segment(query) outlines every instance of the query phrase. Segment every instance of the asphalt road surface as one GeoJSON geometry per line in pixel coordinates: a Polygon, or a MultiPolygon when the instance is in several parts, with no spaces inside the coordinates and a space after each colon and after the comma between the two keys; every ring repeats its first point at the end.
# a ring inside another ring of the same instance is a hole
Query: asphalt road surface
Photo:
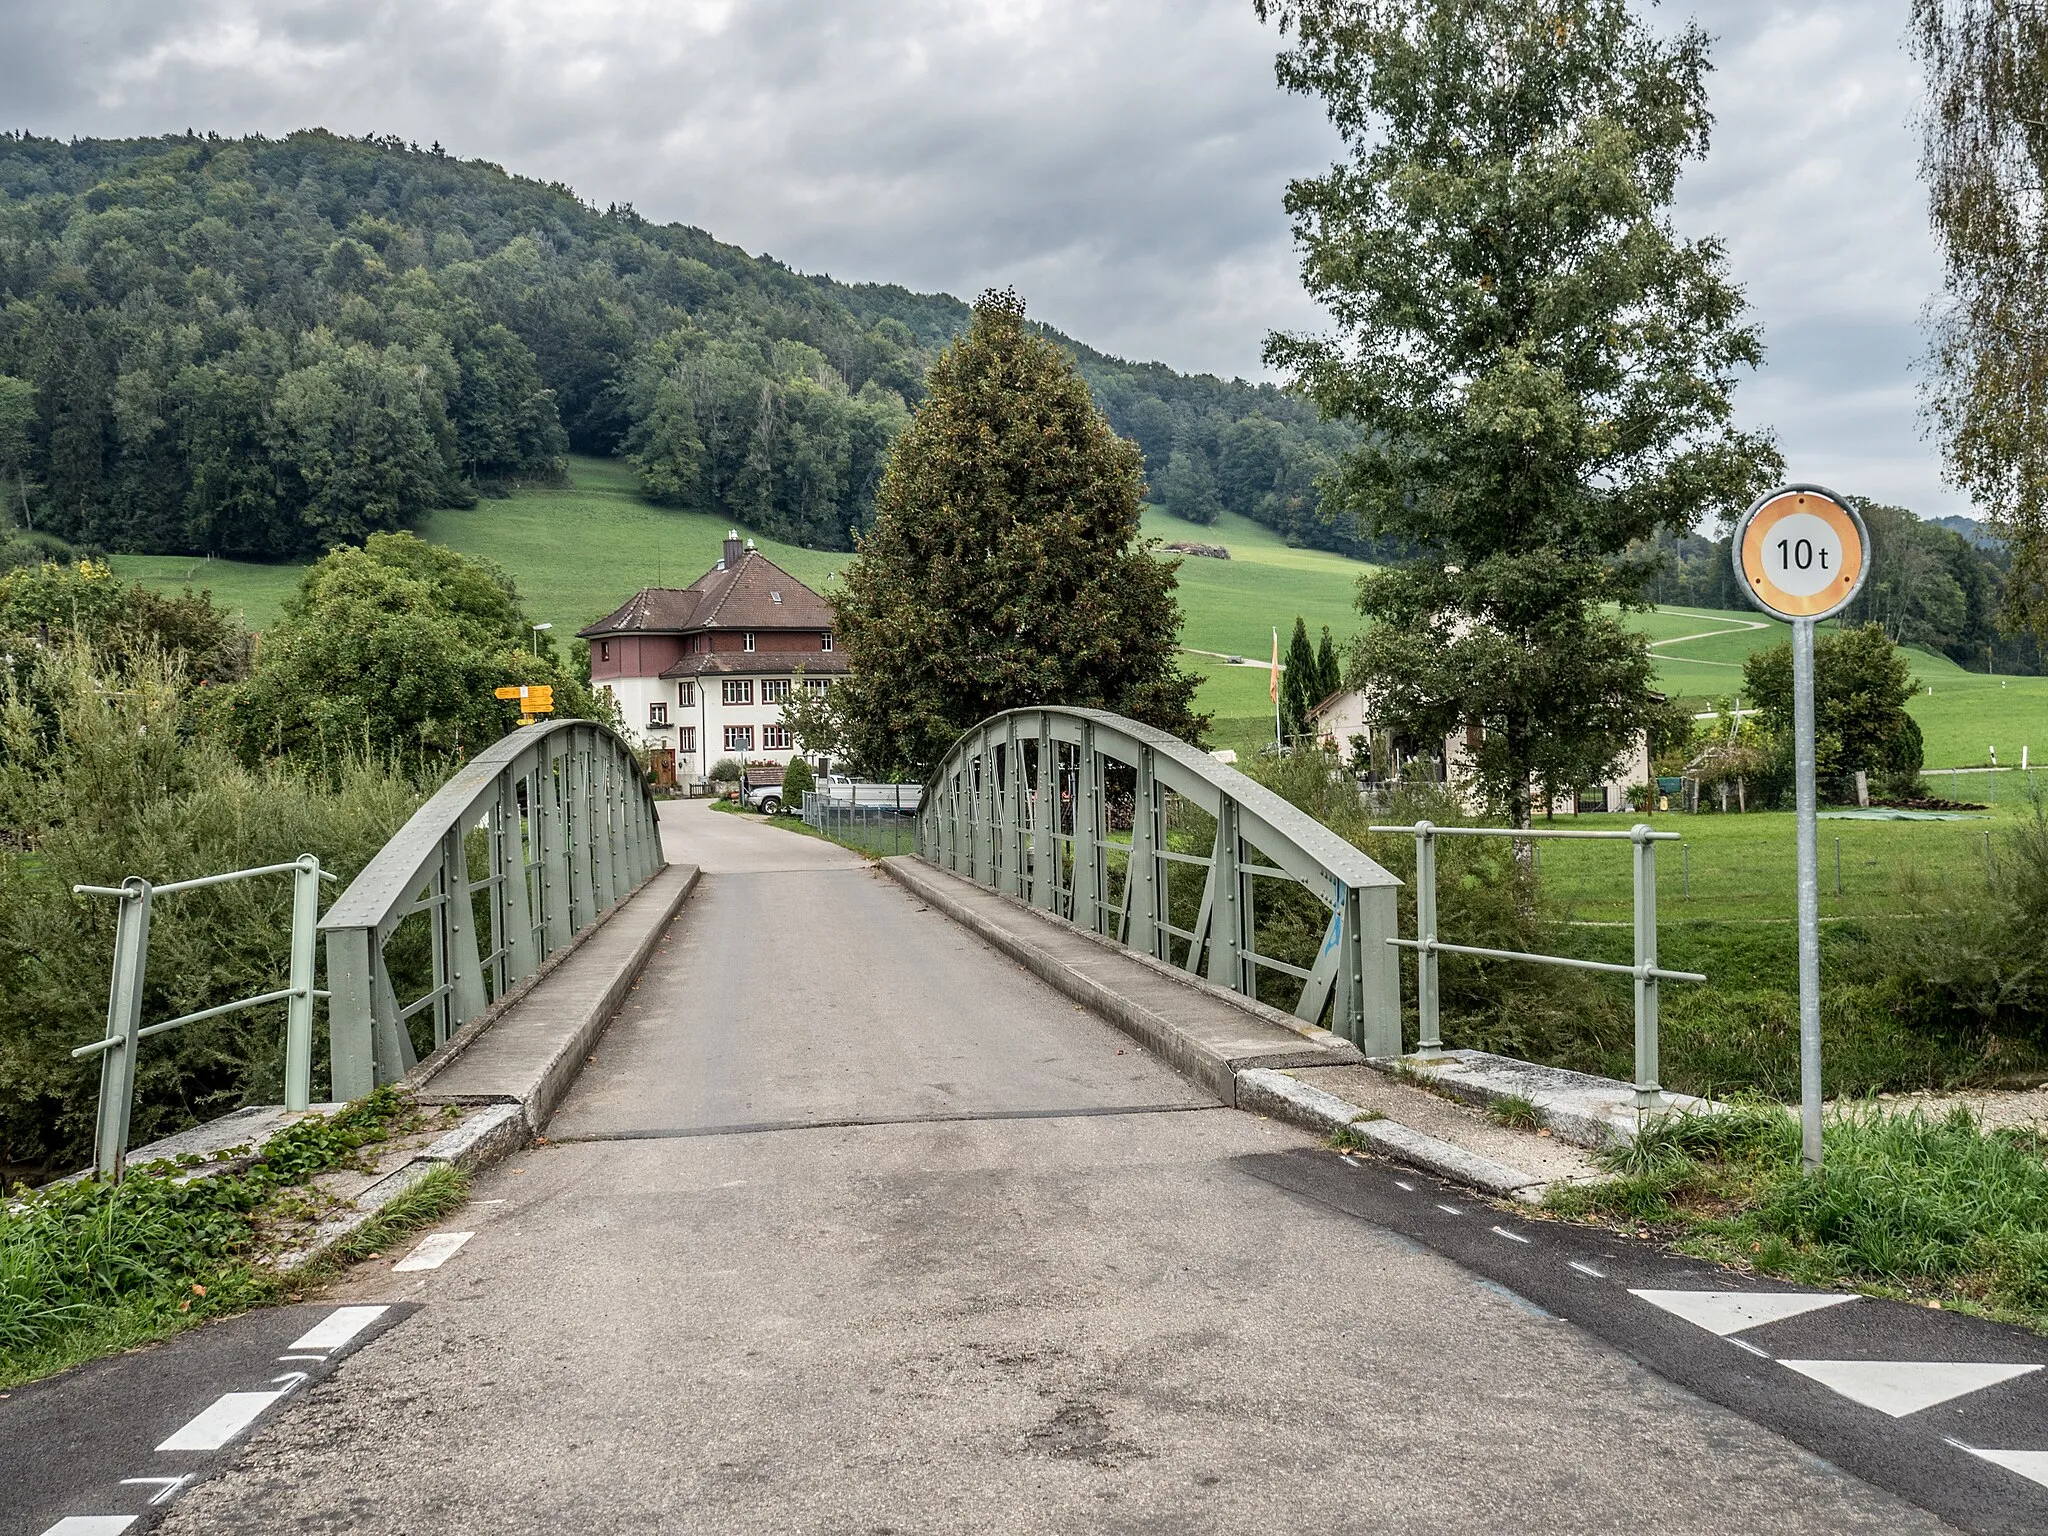
{"type": "MultiPolygon", "coordinates": [[[[142,1518],[172,1532],[1074,1532],[1928,1532],[1954,1529],[1873,1477],[1898,1400],[1846,1414],[1765,1325],[1755,1345],[1704,1302],[1689,1321],[1628,1289],[1729,1289],[1712,1275],[1621,1272],[1524,1221],[1387,1167],[1337,1159],[1292,1129],[1215,1107],[1140,1049],[837,848],[693,805],[669,806],[670,849],[707,873],[541,1145],[497,1167],[448,1227],[474,1234],[435,1269],[364,1265],[324,1303],[418,1307],[218,1452],[209,1475],[142,1518]],[[1743,1398],[1701,1361],[1721,1349],[1821,1404],[1802,1418],[1743,1398]],[[1542,1265],[1513,1273],[1473,1244],[1496,1247],[1542,1265]],[[1648,1318],[1642,1349],[1607,1314],[1648,1318]]],[[[2041,1491],[2025,1477],[1915,1428],[1912,1454],[1944,1449],[1943,1475],[2041,1491]]],[[[1989,1504],[1950,1501],[1947,1514],[1975,1529],[2022,1529],[1989,1504]]]]}

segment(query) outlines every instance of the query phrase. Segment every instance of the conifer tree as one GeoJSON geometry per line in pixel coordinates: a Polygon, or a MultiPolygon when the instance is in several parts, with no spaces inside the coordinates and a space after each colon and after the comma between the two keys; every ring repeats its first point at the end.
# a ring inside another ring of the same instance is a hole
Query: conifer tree
{"type": "Polygon", "coordinates": [[[927,398],[891,450],[872,529],[862,536],[835,599],[837,635],[852,676],[831,690],[846,752],[867,772],[921,775],[935,765],[960,731],[1004,708],[1050,704],[1106,708],[1195,740],[1208,723],[1191,706],[1198,679],[1177,666],[1176,562],[1156,559],[1138,536],[1144,476],[1139,449],[1110,430],[1069,355],[1026,325],[1024,304],[1012,291],[987,292],[978,299],[971,328],[949,346],[930,370],[927,398]]]}

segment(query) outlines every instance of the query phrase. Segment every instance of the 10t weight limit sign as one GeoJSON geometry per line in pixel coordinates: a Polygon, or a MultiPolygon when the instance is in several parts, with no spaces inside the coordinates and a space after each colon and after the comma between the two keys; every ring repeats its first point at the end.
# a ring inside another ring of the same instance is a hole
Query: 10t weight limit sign
{"type": "Polygon", "coordinates": [[[1739,521],[1734,538],[1737,568],[1758,607],[1786,620],[1824,619],[1847,605],[1859,590],[1867,573],[1867,536],[1859,515],[1835,495],[1818,486],[1788,486],[1760,500],[1739,521]]]}

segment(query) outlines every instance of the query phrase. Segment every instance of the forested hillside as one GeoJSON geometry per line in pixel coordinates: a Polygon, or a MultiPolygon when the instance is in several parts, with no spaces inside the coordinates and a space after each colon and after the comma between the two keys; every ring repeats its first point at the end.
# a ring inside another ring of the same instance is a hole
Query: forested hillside
{"type": "MultiPolygon", "coordinates": [[[[353,140],[313,130],[278,140],[205,137],[68,142],[0,135],[0,522],[104,550],[284,559],[409,525],[431,508],[558,475],[565,450],[624,455],[651,497],[812,547],[844,549],[870,515],[884,452],[917,401],[927,366],[969,313],[957,298],[801,275],[682,225],[654,226],[628,208],[593,209],[572,192],[391,139],[353,140]]],[[[1230,508],[1306,544],[1356,551],[1357,535],[1318,518],[1314,480],[1350,438],[1280,391],[1120,362],[1069,342],[1113,425],[1142,444],[1155,497],[1196,522],[1230,508]]]]}

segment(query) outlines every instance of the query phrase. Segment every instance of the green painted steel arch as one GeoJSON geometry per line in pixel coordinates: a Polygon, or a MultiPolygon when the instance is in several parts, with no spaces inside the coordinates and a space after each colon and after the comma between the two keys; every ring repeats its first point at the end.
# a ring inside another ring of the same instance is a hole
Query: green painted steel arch
{"type": "Polygon", "coordinates": [[[1398,878],[1288,801],[1201,750],[1145,724],[1101,710],[1047,706],[1001,712],[961,734],[926,783],[917,825],[920,857],[1250,998],[1284,990],[1298,1019],[1322,1021],[1371,1056],[1398,1056],[1401,1047],[1398,958],[1386,941],[1395,936],[1398,878]],[[1328,910],[1314,954],[1283,955],[1260,949],[1288,922],[1299,925],[1303,899],[1286,888],[1305,891],[1328,910]],[[1206,850],[1196,849],[1183,804],[1215,824],[1206,850]],[[1189,906],[1191,875],[1176,879],[1175,870],[1200,870],[1200,904],[1189,906]],[[1130,794],[1128,837],[1119,826],[1124,782],[1130,794]]]}
{"type": "Polygon", "coordinates": [[[418,1060],[406,1021],[416,1012],[433,1009],[434,1048],[537,970],[541,963],[658,872],[665,862],[652,790],[632,746],[603,725],[583,720],[550,720],[515,730],[468,761],[384,846],[320,920],[327,951],[332,1094],[337,1099],[354,1098],[403,1077],[418,1060]],[[408,916],[425,915],[432,950],[432,984],[422,996],[401,1004],[384,947],[408,916]],[[482,879],[470,878],[470,837],[483,838],[489,867],[482,879]],[[488,892],[487,923],[478,923],[473,897],[488,892]]]}

